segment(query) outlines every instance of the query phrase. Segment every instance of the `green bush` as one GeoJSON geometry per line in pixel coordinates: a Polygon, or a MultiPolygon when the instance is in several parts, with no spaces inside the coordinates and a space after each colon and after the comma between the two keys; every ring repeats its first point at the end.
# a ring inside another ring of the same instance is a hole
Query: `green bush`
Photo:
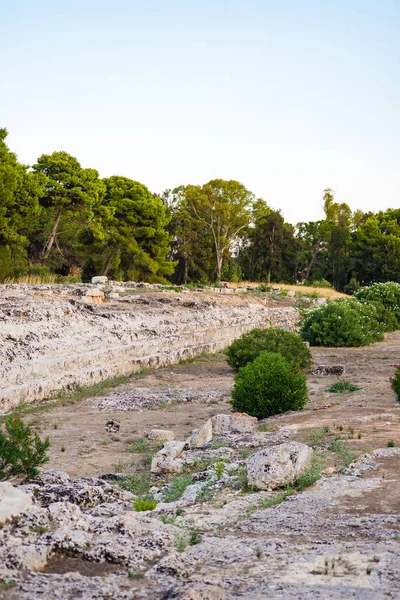
{"type": "Polygon", "coordinates": [[[155,509],[157,505],[157,502],[152,496],[148,495],[141,498],[136,498],[133,503],[134,510],[138,512],[149,511],[151,511],[155,509]]]}
{"type": "Polygon", "coordinates": [[[282,329],[254,329],[235,340],[226,350],[227,360],[229,365],[237,371],[244,366],[258,357],[262,351],[274,352],[279,353],[289,361],[293,366],[301,369],[308,368],[311,364],[311,353],[298,334],[286,331],[282,329]]]}
{"type": "Polygon", "coordinates": [[[333,287],[331,283],[327,280],[325,279],[321,279],[319,280],[315,280],[310,283],[311,288],[312,287],[319,288],[331,288],[333,287]]]}
{"type": "Polygon", "coordinates": [[[29,425],[25,425],[19,417],[11,416],[5,420],[5,427],[6,433],[0,432],[0,480],[7,479],[12,476],[19,475],[25,475],[32,478],[36,476],[39,472],[37,467],[46,463],[49,459],[46,453],[50,445],[48,437],[43,442],[38,435],[33,433],[29,425]]]}
{"type": "Polygon", "coordinates": [[[400,365],[394,364],[395,371],[394,375],[390,377],[391,386],[393,390],[396,395],[398,401],[400,402],[400,365]]]}
{"type": "Polygon", "coordinates": [[[385,332],[394,324],[392,318],[380,303],[362,302],[355,299],[346,300],[342,299],[337,299],[308,312],[304,319],[301,334],[303,339],[316,346],[351,347],[364,346],[382,340],[385,332]]]}
{"type": "Polygon", "coordinates": [[[385,308],[395,315],[398,324],[400,324],[400,284],[393,282],[388,282],[384,283],[374,283],[373,285],[360,288],[359,290],[355,292],[354,297],[363,301],[373,301],[381,303],[385,308]]]}
{"type": "Polygon", "coordinates": [[[279,353],[262,351],[254,361],[241,368],[239,372],[235,377],[235,383],[232,395],[232,406],[235,411],[243,412],[261,419],[287,411],[301,409],[307,401],[307,393],[306,378],[302,370],[297,370],[279,353]]]}

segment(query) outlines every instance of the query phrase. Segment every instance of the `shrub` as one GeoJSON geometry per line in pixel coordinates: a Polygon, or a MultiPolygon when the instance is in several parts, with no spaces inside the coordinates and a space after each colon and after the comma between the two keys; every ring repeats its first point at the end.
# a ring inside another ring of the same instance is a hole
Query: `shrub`
{"type": "Polygon", "coordinates": [[[361,287],[353,296],[359,300],[380,302],[384,307],[395,315],[398,324],[400,324],[400,284],[393,282],[388,282],[384,283],[375,283],[370,286],[361,287]]]}
{"type": "Polygon", "coordinates": [[[0,432],[0,479],[6,479],[15,475],[25,475],[29,477],[35,477],[39,472],[37,467],[46,463],[49,459],[46,453],[50,445],[48,437],[43,442],[38,435],[33,433],[30,426],[25,424],[19,417],[11,416],[5,420],[5,427],[6,433],[0,432]]]}
{"type": "Polygon", "coordinates": [[[309,367],[311,364],[311,355],[310,350],[306,347],[301,338],[298,334],[280,329],[268,329],[262,330],[256,328],[245,334],[235,341],[227,348],[226,352],[228,364],[237,371],[248,363],[255,360],[263,350],[264,351],[279,353],[289,361],[294,367],[302,369],[309,367]]]}
{"type": "Polygon", "coordinates": [[[357,279],[353,276],[352,276],[349,282],[345,285],[344,290],[345,293],[351,295],[358,291],[360,287],[360,284],[357,279]]]}
{"type": "Polygon", "coordinates": [[[348,346],[352,347],[363,346],[382,340],[385,332],[388,328],[390,319],[387,312],[381,305],[370,302],[362,302],[355,299],[346,300],[342,299],[337,299],[308,312],[304,319],[301,334],[304,340],[308,341],[311,345],[339,347],[348,346]]]}
{"type": "Polygon", "coordinates": [[[235,411],[244,412],[260,419],[291,410],[299,410],[305,405],[307,398],[306,378],[302,370],[295,370],[292,364],[287,361],[281,354],[263,351],[254,361],[241,368],[239,372],[235,377],[235,384],[232,394],[232,406],[235,411]]]}
{"type": "Polygon", "coordinates": [[[319,280],[315,280],[310,283],[311,287],[320,288],[331,288],[333,287],[331,283],[327,280],[325,279],[321,279],[319,280]]]}
{"type": "Polygon", "coordinates": [[[339,381],[329,387],[328,387],[326,391],[333,393],[340,393],[338,394],[347,393],[351,393],[357,391],[359,391],[361,388],[345,380],[341,379],[339,381]]]}
{"type": "Polygon", "coordinates": [[[393,390],[396,395],[398,401],[400,402],[400,365],[395,364],[394,366],[395,370],[394,376],[390,377],[391,386],[393,390]]]}
{"type": "Polygon", "coordinates": [[[157,505],[157,501],[151,496],[146,496],[144,497],[135,499],[133,503],[134,510],[138,512],[147,511],[151,511],[155,509],[157,505]]]}

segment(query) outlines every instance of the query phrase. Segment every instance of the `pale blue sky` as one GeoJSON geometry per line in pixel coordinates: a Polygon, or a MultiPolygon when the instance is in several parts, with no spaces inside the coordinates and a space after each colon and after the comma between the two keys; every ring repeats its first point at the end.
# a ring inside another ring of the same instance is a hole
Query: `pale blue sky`
{"type": "Polygon", "coordinates": [[[2,57],[1,66],[0,124],[9,130],[8,144],[24,163],[32,164],[40,154],[62,149],[76,156],[83,166],[96,168],[102,176],[120,174],[139,180],[156,193],[180,184],[203,183],[214,178],[237,179],[283,214],[289,222],[322,218],[321,198],[324,187],[333,187],[339,201],[346,201],[355,209],[373,210],[400,205],[400,0],[13,0],[0,0],[2,57]]]}

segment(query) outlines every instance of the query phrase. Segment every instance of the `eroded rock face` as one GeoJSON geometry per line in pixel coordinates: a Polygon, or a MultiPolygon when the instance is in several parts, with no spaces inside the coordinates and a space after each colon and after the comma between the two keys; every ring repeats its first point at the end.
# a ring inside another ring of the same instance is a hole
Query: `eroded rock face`
{"type": "Polygon", "coordinates": [[[263,490],[271,490],[289,484],[308,468],[311,464],[313,450],[307,445],[295,442],[287,442],[261,450],[253,454],[247,461],[247,468],[248,482],[250,486],[263,490]]]}
{"type": "Polygon", "coordinates": [[[254,433],[258,419],[245,413],[235,413],[233,414],[223,414],[212,416],[212,424],[213,432],[217,435],[228,433],[254,433]]]}
{"type": "Polygon", "coordinates": [[[273,326],[293,329],[298,319],[298,311],[290,307],[269,306],[267,300],[242,295],[202,292],[162,293],[150,294],[143,283],[143,293],[129,294],[129,286],[141,289],[138,284],[119,284],[119,289],[125,290],[124,295],[109,302],[103,295],[109,292],[108,285],[50,286],[5,285],[0,287],[0,382],[0,413],[9,411],[20,402],[32,402],[50,397],[59,390],[68,391],[77,385],[85,386],[113,376],[132,373],[144,367],[162,366],[175,363],[205,351],[215,351],[226,346],[243,333],[255,327],[273,326]]]}

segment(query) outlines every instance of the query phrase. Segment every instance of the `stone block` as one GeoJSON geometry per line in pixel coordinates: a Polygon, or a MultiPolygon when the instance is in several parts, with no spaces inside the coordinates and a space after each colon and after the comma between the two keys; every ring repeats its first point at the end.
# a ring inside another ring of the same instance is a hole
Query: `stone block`
{"type": "Polygon", "coordinates": [[[289,484],[308,468],[310,467],[313,453],[313,450],[307,445],[295,442],[289,442],[266,448],[250,456],[247,462],[247,468],[248,484],[253,487],[264,490],[271,490],[289,484]]]}

